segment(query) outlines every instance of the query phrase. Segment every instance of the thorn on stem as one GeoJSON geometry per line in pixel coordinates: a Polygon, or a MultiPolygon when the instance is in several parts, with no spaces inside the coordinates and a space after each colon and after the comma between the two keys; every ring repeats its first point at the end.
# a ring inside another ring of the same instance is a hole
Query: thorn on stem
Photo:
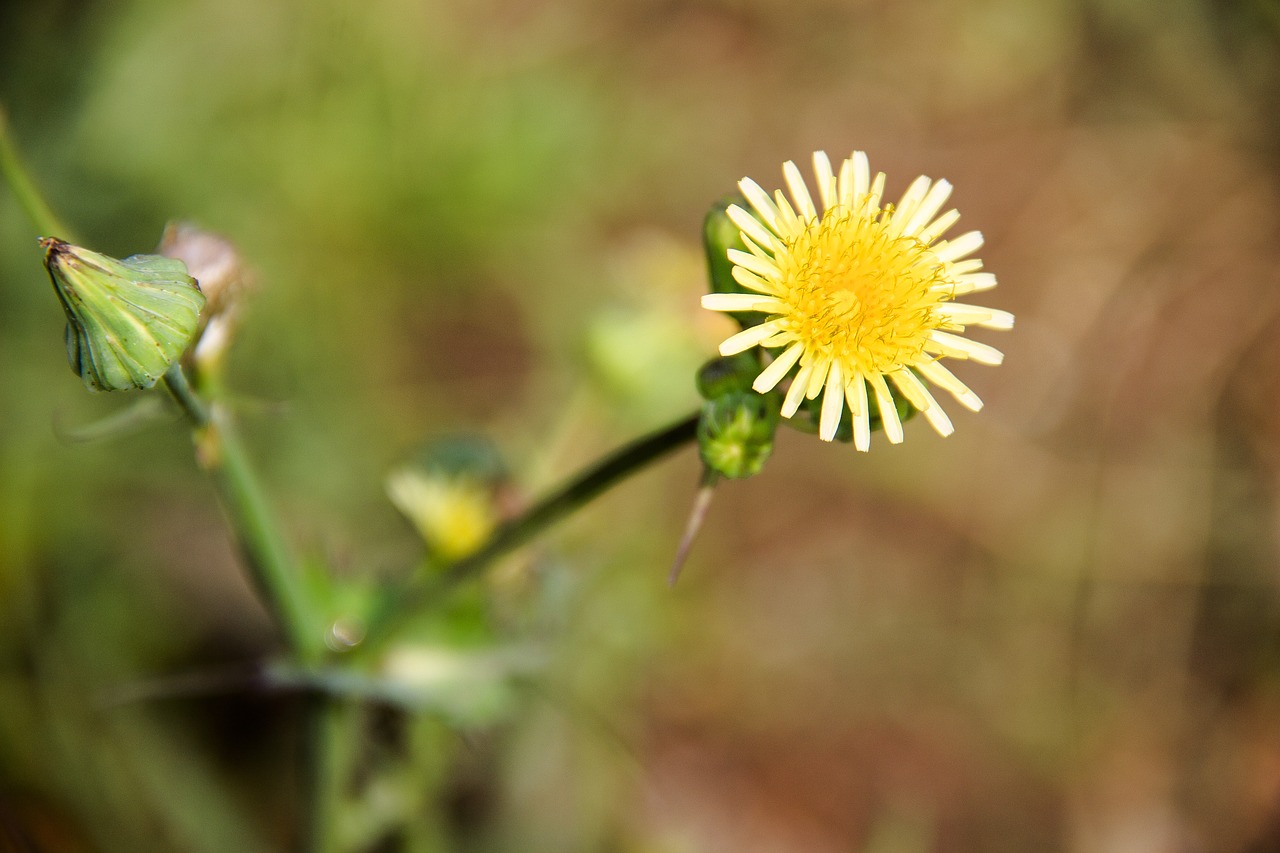
{"type": "Polygon", "coordinates": [[[674,587],[691,550],[692,545],[703,524],[713,496],[715,487],[719,480],[719,475],[710,469],[704,469],[701,480],[701,486],[696,494],[685,529],[668,576],[668,587],[674,587]]]}

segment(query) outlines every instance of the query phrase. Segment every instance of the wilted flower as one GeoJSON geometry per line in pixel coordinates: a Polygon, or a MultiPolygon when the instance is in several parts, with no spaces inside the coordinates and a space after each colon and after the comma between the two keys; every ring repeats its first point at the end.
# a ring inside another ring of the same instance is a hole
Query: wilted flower
{"type": "Polygon", "coordinates": [[[982,235],[974,230],[947,241],[938,239],[960,218],[955,209],[938,215],[952,188],[947,181],[917,177],[897,205],[881,205],[885,176],[881,172],[871,179],[866,155],[856,151],[836,173],[824,152],[813,155],[821,212],[794,162],[782,168],[794,205],[778,190],[771,197],[754,181],[745,177],[739,185],[753,212],[731,204],[725,214],[739,229],[747,251],[728,249],[733,278],[750,293],[711,293],[702,298],[703,307],[722,312],[760,312],[768,316],[722,342],[721,355],[737,354],[756,346],[780,350],[752,383],[756,392],[769,392],[795,371],[780,414],[792,417],[805,400],[822,396],[819,435],[829,441],[836,437],[846,406],[852,414],[854,444],[860,451],[869,449],[872,419],[867,388],[869,384],[889,441],[899,443],[904,435],[889,383],[945,436],[953,431],[952,424],[921,378],[950,392],[961,404],[976,412],[982,405],[978,397],[938,361],[946,357],[999,365],[1004,356],[994,348],[960,336],[969,325],[1008,330],[1014,317],[1005,311],[955,302],[956,297],[994,287],[997,279],[970,255],[982,245],[982,235]]]}
{"type": "Polygon", "coordinates": [[[187,222],[171,222],[165,228],[158,250],[161,255],[183,261],[189,274],[196,279],[207,300],[206,315],[212,315],[220,313],[233,305],[247,285],[247,276],[241,257],[233,244],[225,238],[187,222]]]}
{"type": "Polygon", "coordinates": [[[249,289],[250,280],[239,253],[231,242],[223,237],[186,222],[173,222],[166,227],[158,249],[160,254],[183,261],[188,271],[197,281],[207,301],[203,311],[196,345],[193,352],[195,363],[205,370],[215,369],[221,364],[239,323],[244,294],[249,289]]]}

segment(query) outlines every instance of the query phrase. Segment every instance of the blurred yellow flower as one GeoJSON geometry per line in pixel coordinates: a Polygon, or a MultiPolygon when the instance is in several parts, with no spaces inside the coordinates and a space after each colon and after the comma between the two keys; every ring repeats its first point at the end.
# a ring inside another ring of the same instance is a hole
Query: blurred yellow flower
{"type": "Polygon", "coordinates": [[[387,493],[393,503],[415,526],[433,553],[447,560],[457,560],[472,553],[485,543],[496,526],[498,518],[491,490],[476,479],[463,475],[454,475],[403,468],[388,476],[386,483],[387,493]]]}
{"type": "Polygon", "coordinates": [[[785,162],[782,171],[794,205],[778,189],[771,197],[748,177],[738,184],[754,213],[732,204],[726,211],[749,251],[728,250],[735,281],[752,293],[712,293],[701,298],[704,309],[727,312],[758,311],[770,316],[727,339],[719,347],[726,357],[757,346],[782,349],[753,382],[757,392],[769,392],[799,365],[781,408],[782,416],[793,417],[804,400],[823,395],[818,434],[828,442],[835,437],[846,406],[852,414],[855,447],[869,450],[871,422],[867,385],[871,387],[887,438],[893,443],[902,442],[903,432],[888,381],[944,436],[954,431],[951,422],[920,377],[951,393],[963,405],[976,412],[983,405],[977,396],[938,361],[945,357],[998,365],[1004,356],[994,348],[960,336],[968,325],[1009,330],[1015,320],[1009,312],[954,302],[956,297],[993,288],[997,279],[970,255],[983,244],[977,231],[938,241],[960,216],[954,209],[938,216],[952,189],[948,181],[917,177],[896,205],[881,205],[885,174],[871,178],[866,154],[857,151],[835,172],[824,151],[813,155],[821,213],[795,163],[785,162]]]}

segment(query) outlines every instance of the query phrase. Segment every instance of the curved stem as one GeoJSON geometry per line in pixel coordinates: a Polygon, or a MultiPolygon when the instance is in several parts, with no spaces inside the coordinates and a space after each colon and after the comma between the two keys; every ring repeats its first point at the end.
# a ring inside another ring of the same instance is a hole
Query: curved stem
{"type": "Polygon", "coordinates": [[[481,573],[496,559],[520,547],[566,516],[583,506],[613,486],[696,438],[699,413],[695,412],[674,424],[642,437],[614,451],[532,506],[522,514],[500,526],[480,549],[448,565],[429,581],[401,590],[386,598],[370,620],[365,642],[366,649],[374,649],[391,634],[396,626],[417,608],[456,585],[481,573]]]}
{"type": "Polygon", "coordinates": [[[164,377],[164,384],[192,424],[198,463],[213,477],[231,526],[240,542],[255,587],[281,625],[290,648],[303,664],[315,663],[322,657],[324,648],[322,630],[314,624],[313,611],[302,589],[299,575],[290,550],[277,528],[268,504],[232,422],[219,407],[209,405],[192,388],[179,365],[174,365],[164,377]]]}
{"type": "Polygon", "coordinates": [[[9,133],[5,111],[0,106],[0,172],[34,227],[43,236],[71,240],[73,236],[58,219],[37,191],[24,166],[9,133]]]}
{"type": "MultiPolygon", "coordinates": [[[[232,528],[238,538],[254,585],[285,633],[288,646],[305,671],[314,667],[324,656],[322,626],[316,624],[315,613],[303,591],[295,560],[276,524],[233,423],[219,406],[208,404],[189,384],[180,364],[175,364],[164,376],[165,385],[191,422],[198,463],[213,477],[232,528]]],[[[329,695],[310,696],[303,709],[303,817],[300,847],[308,853],[333,853],[336,849],[336,824],[343,800],[343,782],[346,770],[342,755],[349,741],[347,716],[342,705],[329,695]]]]}

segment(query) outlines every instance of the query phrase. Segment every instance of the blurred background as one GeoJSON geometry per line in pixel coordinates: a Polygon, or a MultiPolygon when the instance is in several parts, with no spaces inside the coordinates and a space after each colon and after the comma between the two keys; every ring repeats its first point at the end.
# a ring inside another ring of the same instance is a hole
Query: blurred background
{"type": "MultiPolygon", "coordinates": [[[[394,766],[399,743],[427,739],[390,785],[356,779],[348,796],[369,814],[396,808],[410,830],[368,833],[353,850],[863,852],[1280,850],[1280,323],[1277,182],[1280,8],[1273,0],[925,0],[615,0],[366,0],[44,0],[0,6],[0,100],[38,181],[87,246],[120,256],[153,249],[167,221],[187,218],[234,241],[259,282],[229,365],[245,431],[291,537],[310,558],[357,585],[413,566],[422,545],[385,496],[384,475],[431,438],[483,432],[504,452],[517,494],[536,495],[607,449],[696,407],[693,373],[729,329],[702,310],[701,216],[745,174],[778,187],[781,161],[865,148],[896,198],[918,173],[952,180],[963,223],[988,237],[981,255],[1002,283],[984,302],[1017,314],[1015,332],[981,336],[1008,354],[1002,368],[956,368],[988,404],[943,441],[917,421],[897,448],[876,436],[870,455],[786,430],[762,475],[722,486],[678,588],[663,583],[700,470],[689,450],[611,493],[477,587],[509,607],[495,619],[510,642],[535,643],[547,663],[516,690],[443,727],[372,718],[362,748],[394,766]]],[[[279,640],[242,576],[213,496],[176,421],[87,444],[66,436],[131,404],[125,395],[87,395],[64,361],[62,318],[30,226],[7,191],[0,193],[0,851],[287,850],[298,818],[299,696],[225,676],[277,652],[279,640]]]]}

